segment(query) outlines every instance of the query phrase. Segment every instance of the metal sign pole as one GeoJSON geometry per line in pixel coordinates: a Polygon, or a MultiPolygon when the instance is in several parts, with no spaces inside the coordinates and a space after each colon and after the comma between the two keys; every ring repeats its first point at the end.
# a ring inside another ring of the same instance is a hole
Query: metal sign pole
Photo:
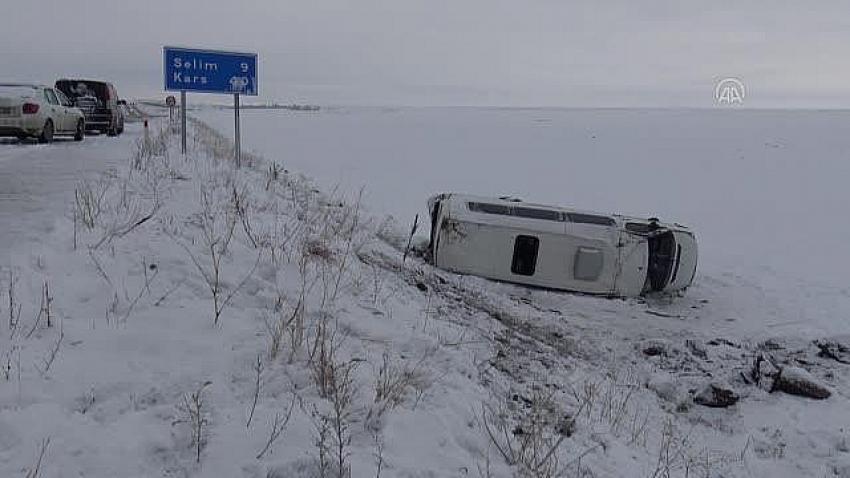
{"type": "Polygon", "coordinates": [[[184,156],[187,154],[187,130],[186,107],[187,103],[186,98],[186,90],[181,91],[181,106],[180,110],[181,114],[181,149],[184,156]]]}
{"type": "Polygon", "coordinates": [[[240,96],[237,92],[234,96],[234,110],[235,132],[235,157],[236,167],[239,168],[241,167],[241,143],[240,120],[240,96]]]}

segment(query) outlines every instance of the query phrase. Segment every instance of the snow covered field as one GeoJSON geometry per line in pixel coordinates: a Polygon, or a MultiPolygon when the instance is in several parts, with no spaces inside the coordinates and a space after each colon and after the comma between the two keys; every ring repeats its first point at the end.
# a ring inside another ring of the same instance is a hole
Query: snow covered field
{"type": "MultiPolygon", "coordinates": [[[[843,221],[850,142],[842,130],[847,112],[555,110],[456,109],[334,109],[320,112],[246,111],[244,144],[258,153],[239,172],[228,162],[230,143],[201,123],[193,123],[188,161],[176,152],[176,138],[156,126],[147,141],[130,144],[117,164],[117,144],[87,150],[102,164],[116,164],[118,169],[98,180],[56,187],[68,195],[63,205],[53,200],[36,209],[56,211],[54,222],[11,250],[0,274],[0,476],[93,477],[203,476],[276,478],[338,475],[340,461],[351,477],[398,476],[761,477],[850,476],[850,347],[850,304],[843,243],[849,229],[843,221]],[[694,226],[702,253],[698,279],[684,297],[613,300],[528,289],[435,271],[416,256],[400,262],[405,231],[429,194],[451,190],[522,198],[606,211],[653,215],[694,226]],[[825,401],[793,396],[767,383],[803,375],[832,393],[825,401]],[[737,402],[724,409],[701,406],[710,383],[732,392],[737,402]],[[759,357],[771,360],[783,372],[752,375],[759,357]],[[384,213],[398,217],[398,225],[381,220],[384,213]],[[88,193],[74,203],[74,187],[88,193]]],[[[28,155],[45,163],[77,156],[77,150],[0,145],[0,172],[28,155]]],[[[199,116],[229,136],[229,113],[209,109],[199,116]]],[[[4,202],[3,228],[18,206],[4,202]]]]}
{"type": "MultiPolygon", "coordinates": [[[[403,224],[411,224],[415,214],[427,215],[425,201],[431,194],[454,191],[493,196],[512,195],[526,200],[602,211],[657,217],[691,226],[698,235],[701,256],[695,295],[712,299],[713,315],[736,320],[733,324],[700,321],[692,326],[714,331],[731,330],[752,335],[850,333],[850,287],[847,280],[850,256],[844,249],[850,228],[843,219],[850,200],[850,140],[844,128],[850,119],[849,111],[648,110],[425,108],[375,109],[343,108],[311,112],[279,110],[249,110],[242,113],[245,145],[317,180],[327,189],[337,186],[350,192],[365,186],[366,203],[376,214],[392,214],[403,224]]],[[[232,112],[210,109],[200,115],[232,138],[232,112]]]]}

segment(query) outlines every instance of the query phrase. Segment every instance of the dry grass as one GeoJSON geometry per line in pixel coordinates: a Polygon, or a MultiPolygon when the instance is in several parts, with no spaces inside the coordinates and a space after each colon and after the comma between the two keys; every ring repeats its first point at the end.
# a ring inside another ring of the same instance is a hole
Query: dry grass
{"type": "Polygon", "coordinates": [[[380,421],[386,413],[402,404],[413,394],[421,397],[425,390],[431,386],[431,377],[426,371],[426,365],[432,354],[427,354],[414,364],[406,362],[399,364],[394,362],[389,352],[385,351],[382,356],[382,361],[375,378],[374,387],[375,394],[373,403],[368,412],[366,419],[367,426],[376,431],[380,426],[380,421]]]}
{"type": "Polygon", "coordinates": [[[520,477],[553,478],[562,474],[567,463],[562,467],[558,451],[565,439],[573,434],[576,417],[581,414],[584,404],[572,415],[558,416],[553,393],[536,391],[532,397],[530,407],[520,409],[520,416],[513,421],[505,404],[498,405],[482,404],[481,423],[490,443],[499,453],[508,465],[514,468],[520,477]]]}

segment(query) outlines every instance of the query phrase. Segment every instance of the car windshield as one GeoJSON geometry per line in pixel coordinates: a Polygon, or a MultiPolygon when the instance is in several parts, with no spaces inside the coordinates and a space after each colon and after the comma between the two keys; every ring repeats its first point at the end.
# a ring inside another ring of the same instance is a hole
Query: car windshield
{"type": "Polygon", "coordinates": [[[33,97],[37,91],[32,87],[26,86],[10,85],[0,85],[0,96],[13,97],[33,97]]]}

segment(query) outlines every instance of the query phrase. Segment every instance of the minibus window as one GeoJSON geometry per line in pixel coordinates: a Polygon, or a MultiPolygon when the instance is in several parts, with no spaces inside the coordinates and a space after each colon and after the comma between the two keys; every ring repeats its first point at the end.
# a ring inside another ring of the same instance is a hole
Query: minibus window
{"type": "Polygon", "coordinates": [[[539,245],[539,238],[525,235],[518,235],[515,240],[514,251],[511,270],[514,274],[527,276],[531,276],[535,274],[539,245]]]}

